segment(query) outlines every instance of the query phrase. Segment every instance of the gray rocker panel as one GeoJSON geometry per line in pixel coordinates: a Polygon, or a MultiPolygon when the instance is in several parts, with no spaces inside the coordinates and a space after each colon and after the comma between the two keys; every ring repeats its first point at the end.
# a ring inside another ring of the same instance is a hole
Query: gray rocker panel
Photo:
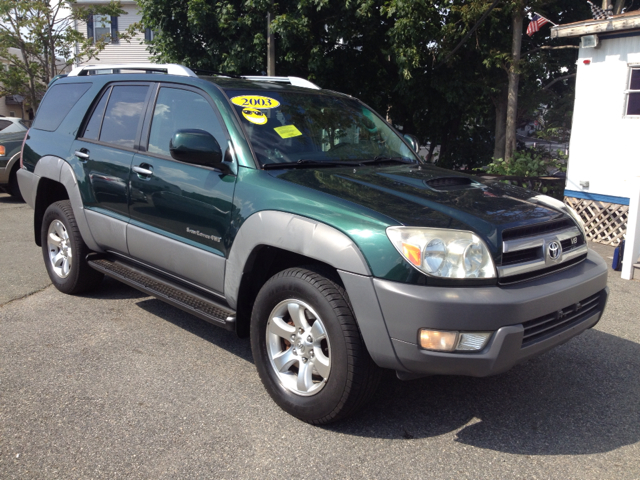
{"type": "Polygon", "coordinates": [[[236,309],[239,289],[245,264],[250,254],[257,246],[264,245],[272,246],[313,258],[345,271],[367,276],[371,275],[369,268],[359,249],[351,239],[343,233],[325,224],[303,217],[288,213],[276,211],[262,211],[251,216],[242,224],[235,239],[228,258],[224,288],[224,293],[231,308],[236,309]]]}
{"type": "Polygon", "coordinates": [[[107,215],[93,211],[90,209],[85,209],[86,218],[91,231],[97,243],[105,250],[114,250],[123,253],[128,254],[126,232],[127,222],[122,221],[107,215]]]}
{"type": "Polygon", "coordinates": [[[128,224],[126,231],[128,252],[132,258],[147,263],[160,269],[201,285],[216,292],[221,292],[224,284],[225,259],[220,256],[133,225],[128,224]]]}

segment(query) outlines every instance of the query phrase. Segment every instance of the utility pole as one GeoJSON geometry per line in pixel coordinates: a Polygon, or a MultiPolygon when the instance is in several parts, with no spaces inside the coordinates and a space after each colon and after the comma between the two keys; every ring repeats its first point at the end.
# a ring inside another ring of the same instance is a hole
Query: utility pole
{"type": "Polygon", "coordinates": [[[516,5],[513,17],[513,22],[512,26],[513,34],[513,38],[511,60],[508,77],[509,77],[508,92],[505,147],[505,160],[508,164],[512,159],[516,148],[516,136],[517,110],[519,75],[519,68],[521,49],[521,44],[524,15],[524,6],[521,0],[516,5]]]}
{"type": "MultiPolygon", "coordinates": [[[[271,25],[272,19],[272,14],[270,11],[267,15],[267,74],[269,76],[275,76],[275,46],[274,35],[272,31],[271,25]]],[[[271,4],[273,7],[273,2],[271,4]]]]}

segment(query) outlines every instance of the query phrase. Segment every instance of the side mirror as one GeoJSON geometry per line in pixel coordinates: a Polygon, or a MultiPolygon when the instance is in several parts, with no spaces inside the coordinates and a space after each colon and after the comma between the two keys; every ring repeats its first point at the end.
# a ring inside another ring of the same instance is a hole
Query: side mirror
{"type": "Polygon", "coordinates": [[[187,163],[211,167],[220,169],[224,171],[222,151],[216,139],[209,133],[203,130],[197,129],[183,129],[176,132],[173,136],[170,142],[170,153],[173,159],[187,163]]]}
{"type": "Polygon", "coordinates": [[[419,152],[419,147],[420,149],[418,138],[415,136],[411,134],[404,134],[404,138],[409,144],[413,150],[417,153],[419,152]]]}

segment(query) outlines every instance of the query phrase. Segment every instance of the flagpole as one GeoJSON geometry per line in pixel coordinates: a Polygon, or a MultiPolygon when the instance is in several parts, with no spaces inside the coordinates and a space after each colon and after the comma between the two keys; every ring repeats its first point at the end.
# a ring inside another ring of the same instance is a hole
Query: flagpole
{"type": "Polygon", "coordinates": [[[534,11],[533,14],[535,14],[542,18],[544,18],[548,22],[555,26],[559,26],[547,18],[541,15],[534,11]]]}

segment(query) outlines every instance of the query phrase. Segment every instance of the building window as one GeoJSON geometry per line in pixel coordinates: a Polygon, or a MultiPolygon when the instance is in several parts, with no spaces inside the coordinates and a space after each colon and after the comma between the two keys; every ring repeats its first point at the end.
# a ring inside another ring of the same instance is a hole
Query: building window
{"type": "Polygon", "coordinates": [[[10,117],[15,117],[15,111],[10,111],[9,114],[10,117]]]}
{"type": "Polygon", "coordinates": [[[626,116],[640,116],[640,68],[633,68],[630,73],[629,88],[627,91],[627,99],[626,116]]]}
{"type": "Polygon", "coordinates": [[[87,37],[93,38],[94,43],[101,40],[107,43],[118,44],[118,16],[98,15],[91,15],[87,22],[87,37]]]}
{"type": "Polygon", "coordinates": [[[149,42],[153,40],[155,36],[155,32],[150,28],[146,28],[145,31],[145,41],[149,42]]]}

